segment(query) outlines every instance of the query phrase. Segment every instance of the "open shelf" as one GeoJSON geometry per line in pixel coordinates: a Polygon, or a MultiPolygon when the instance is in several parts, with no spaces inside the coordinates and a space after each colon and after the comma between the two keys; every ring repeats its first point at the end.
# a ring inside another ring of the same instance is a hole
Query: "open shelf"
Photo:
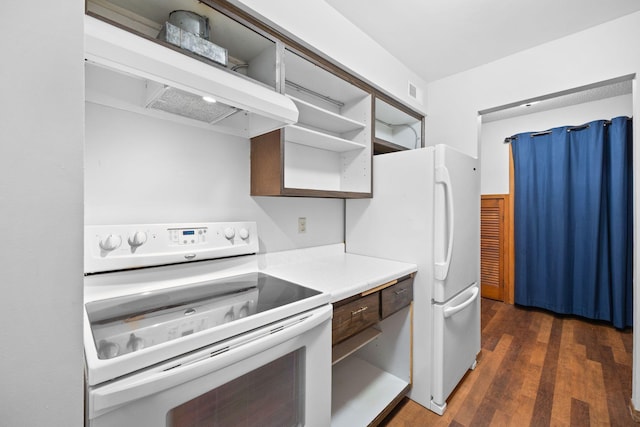
{"type": "Polygon", "coordinates": [[[298,122],[284,128],[276,134],[252,138],[251,167],[251,195],[256,196],[290,196],[356,198],[371,197],[372,140],[372,95],[339,72],[337,73],[286,48],[284,49],[285,94],[296,107],[299,113],[298,122]]]}
{"type": "Polygon", "coordinates": [[[386,102],[379,98],[375,98],[375,116],[374,149],[376,154],[380,154],[397,151],[419,148],[423,146],[422,135],[422,117],[412,115],[386,102]]]}
{"type": "Polygon", "coordinates": [[[351,356],[334,365],[332,379],[332,412],[331,427],[350,427],[358,425],[367,425],[373,421],[389,406],[390,402],[395,402],[398,397],[406,393],[409,383],[355,356],[351,356]]]}
{"type": "Polygon", "coordinates": [[[298,125],[290,125],[285,128],[285,140],[291,142],[329,151],[339,152],[343,152],[355,150],[361,150],[366,148],[363,144],[351,141],[325,133],[306,128],[298,125]]]}
{"type": "Polygon", "coordinates": [[[299,114],[299,122],[308,125],[335,133],[340,134],[347,132],[366,128],[366,124],[324,109],[304,100],[288,95],[298,108],[299,114]]]}
{"type": "Polygon", "coordinates": [[[359,333],[332,347],[332,364],[336,364],[377,338],[382,333],[378,328],[370,327],[359,333]]]}
{"type": "Polygon", "coordinates": [[[209,5],[198,0],[88,0],[86,4],[86,13],[154,42],[204,62],[211,66],[228,71],[240,76],[258,81],[276,90],[276,41],[255,30],[247,23],[227,16],[209,5]],[[206,38],[200,37],[225,52],[226,61],[216,61],[162,39],[160,34],[173,11],[188,11],[207,19],[209,24],[209,34],[206,38]]]}
{"type": "Polygon", "coordinates": [[[284,135],[290,128],[287,128],[256,137],[251,139],[251,196],[298,196],[330,198],[356,198],[371,197],[370,184],[371,153],[367,148],[344,151],[333,151],[287,141],[284,135]]]}

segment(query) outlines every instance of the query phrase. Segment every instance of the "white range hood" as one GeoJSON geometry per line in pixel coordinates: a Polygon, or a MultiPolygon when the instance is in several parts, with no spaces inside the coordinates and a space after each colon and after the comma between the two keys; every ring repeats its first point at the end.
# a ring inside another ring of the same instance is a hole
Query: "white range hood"
{"type": "Polygon", "coordinates": [[[246,137],[254,137],[296,122],[298,118],[298,111],[294,103],[287,97],[267,87],[250,80],[210,65],[92,17],[85,17],[86,101],[187,123],[196,126],[213,128],[220,131],[246,137]],[[213,97],[217,103],[208,106],[202,97],[213,97]]]}

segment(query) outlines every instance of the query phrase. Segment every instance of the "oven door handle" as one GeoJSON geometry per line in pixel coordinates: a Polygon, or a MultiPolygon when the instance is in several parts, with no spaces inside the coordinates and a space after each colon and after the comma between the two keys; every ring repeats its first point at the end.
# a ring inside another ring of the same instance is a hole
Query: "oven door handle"
{"type": "MultiPolygon", "coordinates": [[[[248,338],[213,351],[208,355],[203,355],[202,359],[190,360],[177,366],[168,369],[143,373],[95,388],[89,392],[90,418],[96,417],[112,410],[120,406],[171,388],[218,370],[260,353],[305,333],[331,318],[332,312],[332,305],[327,305],[263,329],[258,332],[250,333],[248,338]]],[[[327,342],[328,349],[331,342],[327,342]]]]}

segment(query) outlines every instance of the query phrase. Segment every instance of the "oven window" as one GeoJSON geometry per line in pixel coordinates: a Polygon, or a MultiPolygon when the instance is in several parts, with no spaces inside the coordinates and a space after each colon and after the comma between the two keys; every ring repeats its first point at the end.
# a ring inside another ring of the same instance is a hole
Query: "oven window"
{"type": "Polygon", "coordinates": [[[167,426],[174,427],[230,426],[237,427],[276,427],[299,426],[304,425],[304,365],[304,349],[299,349],[206,393],[171,410],[167,415],[167,426]]]}

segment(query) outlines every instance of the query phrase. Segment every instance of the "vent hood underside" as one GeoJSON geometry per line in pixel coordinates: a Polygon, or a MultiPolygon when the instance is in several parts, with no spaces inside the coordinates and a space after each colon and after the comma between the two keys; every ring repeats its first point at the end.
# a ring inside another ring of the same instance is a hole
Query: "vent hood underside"
{"type": "Polygon", "coordinates": [[[289,98],[262,85],[207,64],[89,16],[85,16],[86,100],[100,104],[216,130],[245,137],[254,137],[296,122],[298,118],[298,110],[289,98]],[[203,96],[213,97],[217,102],[211,104],[203,100],[203,96]]]}
{"type": "Polygon", "coordinates": [[[168,86],[152,82],[147,82],[147,98],[146,107],[158,110],[211,124],[214,124],[241,110],[219,102],[206,101],[203,97],[168,86]]]}

